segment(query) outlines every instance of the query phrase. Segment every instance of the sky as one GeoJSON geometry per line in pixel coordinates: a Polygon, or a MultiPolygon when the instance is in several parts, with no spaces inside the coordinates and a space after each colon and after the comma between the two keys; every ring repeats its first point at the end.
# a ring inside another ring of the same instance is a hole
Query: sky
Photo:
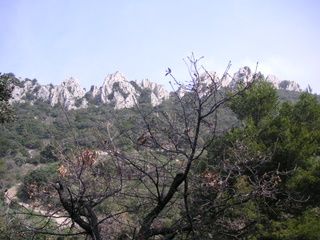
{"type": "Polygon", "coordinates": [[[0,72],[13,72],[17,77],[36,79],[42,84],[58,84],[71,76],[77,78],[83,87],[88,88],[92,85],[101,85],[106,75],[120,70],[129,80],[139,80],[147,78],[155,82],[168,86],[168,80],[164,75],[168,66],[177,78],[183,80],[188,76],[184,60],[193,53],[198,57],[205,56],[201,63],[208,70],[222,74],[230,59],[232,63],[231,72],[235,72],[241,67],[246,65],[252,68],[259,62],[258,70],[265,74],[274,74],[282,80],[292,80],[298,82],[303,89],[310,85],[314,92],[320,93],[320,13],[320,1],[316,0],[219,0],[113,0],[0,0],[1,17],[0,22],[0,72]]]}

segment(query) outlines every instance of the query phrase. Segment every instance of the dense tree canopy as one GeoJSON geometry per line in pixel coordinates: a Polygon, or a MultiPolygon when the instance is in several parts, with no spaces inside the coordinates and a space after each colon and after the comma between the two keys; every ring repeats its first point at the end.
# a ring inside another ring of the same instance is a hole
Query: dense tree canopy
{"type": "MultiPolygon", "coordinates": [[[[273,171],[277,172],[277,189],[271,199],[251,202],[256,206],[254,210],[255,214],[248,217],[257,221],[260,231],[253,231],[252,238],[257,239],[317,239],[320,234],[318,224],[313,224],[320,221],[319,208],[320,178],[319,173],[320,155],[320,131],[319,126],[320,122],[320,104],[314,95],[307,93],[301,94],[297,103],[285,102],[280,102],[277,98],[276,92],[269,83],[262,81],[256,83],[252,89],[234,100],[230,105],[232,109],[243,121],[243,127],[233,129],[213,144],[208,156],[209,166],[214,166],[229,159],[235,146],[240,142],[245,143],[251,151],[257,154],[265,154],[270,156],[269,160],[261,162],[255,174],[263,175],[273,171]]],[[[249,206],[243,210],[246,212],[253,209],[249,206]]],[[[253,180],[250,172],[248,176],[249,182],[253,180]]]]}
{"type": "Polygon", "coordinates": [[[11,106],[8,102],[11,97],[12,88],[13,88],[12,84],[15,80],[15,76],[12,74],[1,74],[0,72],[0,123],[8,122],[9,121],[13,120],[13,110],[11,106]]]}

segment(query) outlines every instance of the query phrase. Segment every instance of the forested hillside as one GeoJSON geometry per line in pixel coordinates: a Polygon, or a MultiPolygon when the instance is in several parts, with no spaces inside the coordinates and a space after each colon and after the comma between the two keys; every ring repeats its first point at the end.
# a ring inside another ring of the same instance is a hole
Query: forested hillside
{"type": "MultiPolygon", "coordinates": [[[[193,58],[190,62],[193,75],[189,84],[179,86],[184,88],[185,94],[181,96],[178,91],[158,105],[153,106],[149,93],[142,93],[135,107],[118,109],[107,103],[98,106],[89,104],[87,108],[66,110],[62,105],[51,106],[50,103],[39,100],[13,104],[13,110],[1,112],[0,139],[1,208],[0,229],[0,239],[168,239],[320,239],[320,208],[318,200],[320,196],[320,105],[318,97],[312,93],[278,90],[260,74],[254,74],[248,82],[238,82],[234,88],[222,87],[221,80],[209,75],[210,81],[204,85],[202,76],[198,73],[197,60],[193,58]],[[16,116],[5,119],[8,113],[16,116]]],[[[3,92],[10,96],[11,89],[7,75],[1,75],[3,92]]],[[[9,97],[0,99],[3,104],[9,101],[9,97]]],[[[174,78],[169,71],[167,76],[174,78]]]]}

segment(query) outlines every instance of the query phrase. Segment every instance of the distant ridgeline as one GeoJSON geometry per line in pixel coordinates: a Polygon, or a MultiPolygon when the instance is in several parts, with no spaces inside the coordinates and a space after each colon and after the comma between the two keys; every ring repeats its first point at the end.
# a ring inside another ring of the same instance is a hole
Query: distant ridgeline
{"type": "MultiPolygon", "coordinates": [[[[140,81],[132,81],[128,80],[119,72],[114,72],[116,73],[107,75],[101,87],[92,86],[88,92],[82,88],[77,80],[72,77],[55,86],[51,84],[45,85],[38,84],[37,80],[24,79],[20,79],[13,89],[11,103],[20,103],[40,101],[48,103],[52,106],[61,105],[67,110],[86,108],[91,104],[97,106],[104,104],[109,104],[116,109],[130,108],[142,102],[151,104],[153,106],[157,106],[170,97],[170,93],[161,85],[152,82],[147,79],[140,81]]],[[[201,76],[203,85],[203,90],[214,78],[220,83],[219,87],[235,87],[239,81],[250,81],[253,75],[249,67],[242,67],[232,77],[229,75],[222,79],[219,79],[215,72],[207,73],[201,76]]],[[[285,80],[281,81],[273,75],[268,75],[265,79],[273,84],[276,89],[300,92],[300,87],[296,82],[285,80]]],[[[188,91],[179,87],[178,92],[181,97],[188,91]]]]}
{"type": "Polygon", "coordinates": [[[116,73],[108,75],[101,87],[92,86],[89,92],[82,88],[77,80],[72,77],[55,86],[51,84],[47,85],[41,85],[35,80],[31,80],[27,79],[20,81],[20,84],[16,85],[12,93],[12,98],[11,102],[33,102],[39,100],[48,103],[53,106],[60,104],[67,110],[83,108],[87,108],[89,104],[97,105],[109,103],[113,105],[115,109],[130,108],[141,101],[144,96],[153,106],[159,105],[165,99],[169,98],[169,93],[160,85],[153,83],[146,79],[139,82],[133,81],[128,81],[121,73],[117,72],[116,73]]]}

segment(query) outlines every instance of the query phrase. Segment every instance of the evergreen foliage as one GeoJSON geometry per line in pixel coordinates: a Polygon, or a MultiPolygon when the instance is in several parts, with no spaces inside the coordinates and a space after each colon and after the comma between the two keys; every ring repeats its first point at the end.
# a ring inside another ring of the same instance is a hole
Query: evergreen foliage
{"type": "MultiPolygon", "coordinates": [[[[255,83],[251,90],[238,95],[226,106],[219,110],[216,118],[219,135],[210,145],[206,156],[198,159],[190,176],[199,185],[193,186],[190,194],[194,206],[190,209],[194,217],[201,217],[201,223],[196,234],[203,239],[230,239],[229,233],[241,239],[300,239],[313,240],[319,238],[320,206],[319,202],[320,194],[320,105],[317,96],[307,93],[300,94],[276,90],[267,82],[262,79],[255,83]],[[220,192],[216,188],[212,188],[205,180],[209,173],[217,172],[225,179],[229,173],[222,170],[221,165],[231,163],[239,167],[235,153],[242,147],[246,148],[246,159],[252,158],[252,162],[246,162],[248,169],[238,176],[230,178],[228,191],[220,192]],[[256,176],[249,171],[253,165],[258,178],[269,172],[277,172],[279,178],[267,180],[277,185],[273,197],[263,198],[261,196],[236,204],[238,197],[254,192],[252,182],[256,176]],[[219,207],[226,203],[235,205],[224,212],[219,207]],[[206,212],[198,206],[207,205],[206,212]],[[248,228],[238,231],[245,224],[248,228]],[[230,131],[224,131],[232,126],[230,131]],[[268,156],[262,160],[261,156],[268,156]]],[[[146,91],[141,95],[139,102],[141,106],[140,110],[130,109],[115,110],[106,104],[98,108],[91,106],[87,109],[75,110],[65,113],[58,108],[42,102],[17,104],[12,107],[7,103],[11,93],[10,82],[16,78],[11,74],[2,74],[0,80],[0,93],[1,104],[0,129],[0,170],[2,191],[18,182],[22,181],[18,196],[25,201],[30,201],[36,192],[44,189],[56,179],[57,165],[61,163],[61,156],[71,154],[74,149],[90,149],[105,152],[110,148],[108,138],[116,136],[124,136],[130,131],[138,136],[143,130],[143,121],[137,121],[139,113],[149,117],[153,111],[170,113],[173,117],[179,106],[172,98],[153,109],[150,104],[150,93],[146,91]],[[27,163],[40,166],[46,166],[31,170],[27,163]],[[11,122],[14,110],[18,121],[11,122]]],[[[120,137],[116,143],[124,147],[134,156],[134,143],[120,137]]],[[[8,229],[5,224],[5,218],[0,217],[0,238],[9,234],[14,228],[8,229]]],[[[164,219],[164,224],[172,223],[177,215],[186,213],[173,211],[169,214],[170,218],[164,219]]],[[[151,153],[162,161],[164,153],[151,153]]],[[[200,133],[203,141],[209,137],[205,131],[200,133]]],[[[121,203],[134,205],[130,197],[121,203]]],[[[113,203],[107,207],[119,208],[119,203],[113,203]]],[[[97,166],[106,171],[107,167],[102,164],[97,166]]],[[[182,100],[188,103],[189,95],[182,100]]],[[[97,168],[91,169],[99,176],[97,168]]],[[[100,208],[105,210],[106,206],[102,205],[100,208]]],[[[163,132],[170,137],[170,132],[163,132]]],[[[12,234],[16,239],[20,237],[12,234]]],[[[144,153],[147,159],[148,153],[144,153]]]]}

